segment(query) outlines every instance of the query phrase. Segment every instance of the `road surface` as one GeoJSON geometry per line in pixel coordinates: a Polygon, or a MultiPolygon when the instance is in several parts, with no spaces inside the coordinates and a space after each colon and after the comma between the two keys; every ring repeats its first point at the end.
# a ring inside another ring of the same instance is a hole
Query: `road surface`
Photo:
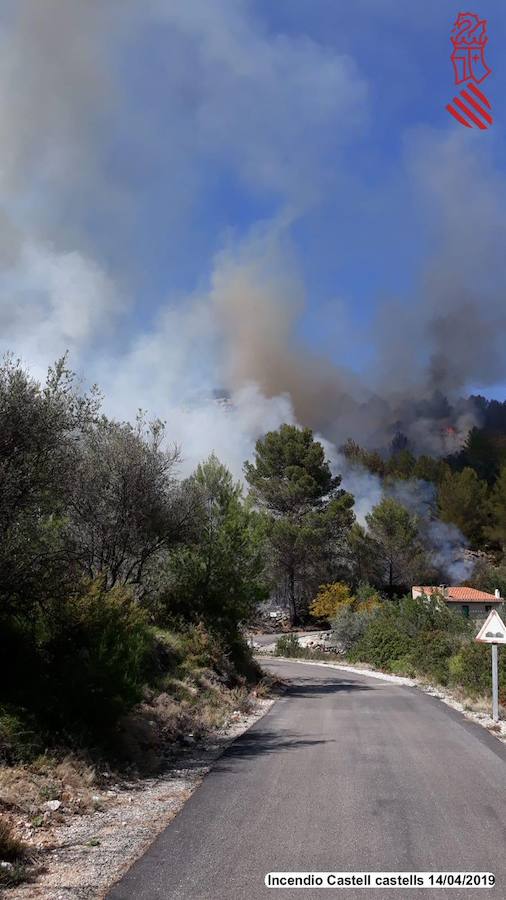
{"type": "Polygon", "coordinates": [[[410,900],[421,898],[506,898],[506,749],[497,739],[435,699],[414,689],[329,668],[279,660],[264,662],[269,671],[290,679],[290,687],[268,713],[228,749],[176,818],[108,895],[108,900],[259,900],[267,898],[346,898],[410,900]],[[496,873],[498,887],[486,890],[353,889],[329,892],[313,889],[272,891],[263,886],[267,871],[489,871],[496,873]]]}

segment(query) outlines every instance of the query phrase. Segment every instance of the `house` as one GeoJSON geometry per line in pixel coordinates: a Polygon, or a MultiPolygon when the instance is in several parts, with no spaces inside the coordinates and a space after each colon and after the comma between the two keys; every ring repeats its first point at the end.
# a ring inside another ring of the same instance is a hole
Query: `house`
{"type": "Polygon", "coordinates": [[[499,609],[503,601],[500,591],[496,589],[494,594],[463,586],[454,586],[441,585],[437,586],[413,586],[412,591],[413,599],[422,595],[429,596],[435,592],[443,596],[448,607],[461,612],[465,617],[478,618],[485,618],[492,609],[499,609]]]}

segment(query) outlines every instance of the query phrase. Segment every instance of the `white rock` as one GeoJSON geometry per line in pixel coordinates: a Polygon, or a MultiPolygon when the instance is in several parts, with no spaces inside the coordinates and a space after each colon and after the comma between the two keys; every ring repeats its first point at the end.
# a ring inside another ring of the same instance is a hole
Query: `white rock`
{"type": "Polygon", "coordinates": [[[54,812],[58,810],[61,806],[61,801],[57,800],[50,800],[45,803],[44,804],[44,808],[50,812],[54,812]]]}

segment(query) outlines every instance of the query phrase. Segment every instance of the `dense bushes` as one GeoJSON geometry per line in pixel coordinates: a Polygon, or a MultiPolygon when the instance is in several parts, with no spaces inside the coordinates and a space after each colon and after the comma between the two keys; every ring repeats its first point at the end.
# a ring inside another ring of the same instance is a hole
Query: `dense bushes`
{"type": "MultiPolygon", "coordinates": [[[[421,547],[416,522],[399,503],[383,501],[368,518],[368,535],[353,527],[352,496],[340,489],[340,478],[332,474],[324,449],[309,430],[286,425],[257,442],[255,462],[244,467],[252,494],[246,498],[228,470],[213,455],[184,480],[177,477],[178,449],[168,447],[161,422],[118,423],[102,416],[98,394],[84,395],[63,360],[50,371],[45,386],[31,379],[18,364],[9,359],[0,366],[0,754],[8,761],[39,752],[55,742],[102,742],[122,717],[150,691],[201,666],[233,686],[235,679],[258,678],[258,670],[240,634],[259,602],[275,589],[289,601],[294,616],[303,614],[310,598],[324,582],[312,612],[335,617],[334,634],[353,657],[386,668],[410,668],[445,681],[462,671],[469,682],[474,661],[464,648],[466,624],[452,616],[443,603],[402,600],[395,606],[382,602],[368,585],[359,584],[370,567],[378,584],[387,570],[390,588],[404,582],[421,547]],[[383,566],[371,565],[371,553],[383,566]]],[[[280,640],[278,652],[294,656],[307,653],[292,636],[280,640]]]]}
{"type": "Polygon", "coordinates": [[[401,632],[391,617],[384,615],[380,613],[372,618],[362,637],[350,650],[348,655],[351,660],[363,660],[382,668],[388,667],[391,662],[406,656],[410,649],[410,641],[408,636],[401,632]]]}
{"type": "Polygon", "coordinates": [[[7,708],[22,710],[28,721],[60,740],[69,735],[95,739],[112,728],[120,715],[141,699],[143,685],[154,668],[153,640],[144,612],[133,600],[129,591],[122,586],[106,591],[102,579],[97,579],[65,599],[50,602],[39,608],[27,620],[20,616],[3,623],[0,640],[2,694],[3,702],[7,708]]]}
{"type": "MultiPolygon", "coordinates": [[[[349,662],[367,663],[386,671],[411,677],[418,676],[438,684],[461,687],[471,698],[490,693],[490,652],[488,648],[475,643],[473,625],[461,615],[450,610],[439,596],[434,595],[429,598],[413,598],[409,595],[398,602],[386,601],[368,608],[362,604],[343,604],[331,622],[333,643],[341,648],[349,662]]],[[[317,658],[322,654],[300,645],[297,635],[289,634],[279,637],[275,653],[279,656],[317,658]]],[[[506,653],[500,655],[501,681],[506,686],[506,653]]],[[[502,699],[506,703],[506,687],[502,699]]]]}
{"type": "Polygon", "coordinates": [[[452,636],[440,631],[427,631],[419,634],[410,649],[407,659],[407,666],[412,668],[414,672],[428,677],[443,685],[447,685],[450,677],[450,662],[452,655],[455,651],[455,640],[452,636]]]}
{"type": "Polygon", "coordinates": [[[364,610],[358,611],[349,606],[345,606],[337,612],[332,621],[332,636],[335,643],[342,648],[343,651],[349,651],[364,635],[370,622],[372,612],[368,610],[364,610]]]}
{"type": "Polygon", "coordinates": [[[474,642],[470,642],[459,649],[461,650],[452,657],[449,666],[452,680],[463,687],[471,696],[490,693],[491,687],[491,657],[490,648],[474,642]]]}
{"type": "MultiPolygon", "coordinates": [[[[385,670],[410,676],[421,676],[439,684],[460,687],[471,697],[489,694],[491,689],[490,649],[475,642],[473,625],[459,614],[449,610],[439,597],[434,596],[429,599],[407,597],[396,603],[389,602],[372,612],[364,627],[363,618],[350,610],[335,618],[336,635],[347,628],[348,660],[370,663],[385,670]]],[[[506,685],[506,654],[500,654],[501,683],[506,685]]],[[[503,689],[502,702],[506,702],[506,689],[503,689]]]]}
{"type": "MultiPolygon", "coordinates": [[[[471,697],[491,694],[491,656],[490,647],[473,642],[469,642],[462,646],[459,651],[450,661],[450,673],[453,682],[462,686],[471,697]]],[[[499,648],[499,698],[501,703],[506,706],[506,652],[503,648],[499,648]]]]}
{"type": "Polygon", "coordinates": [[[211,642],[201,650],[206,666],[221,666],[244,676],[254,678],[259,674],[239,631],[265,593],[262,527],[257,514],[243,501],[241,489],[215,457],[202,464],[191,478],[177,479],[178,450],[168,445],[161,422],[147,423],[141,416],[134,425],[112,421],[101,414],[97,392],[85,396],[63,359],[50,371],[45,386],[30,378],[19,364],[9,359],[0,364],[0,758],[11,762],[40,752],[55,743],[97,743],[109,738],[119,720],[168,674],[186,664],[191,667],[199,640],[211,642]],[[154,630],[172,626],[181,632],[175,648],[154,630]]]}

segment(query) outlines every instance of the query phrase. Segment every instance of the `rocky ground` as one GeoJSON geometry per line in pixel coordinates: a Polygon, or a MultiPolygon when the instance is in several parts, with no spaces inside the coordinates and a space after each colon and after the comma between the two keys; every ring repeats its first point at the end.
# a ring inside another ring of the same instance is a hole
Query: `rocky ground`
{"type": "Polygon", "coordinates": [[[22,821],[17,823],[19,828],[25,828],[25,839],[34,857],[34,879],[5,890],[5,895],[12,900],[98,900],[176,815],[228,744],[245,731],[270,708],[274,699],[255,699],[251,713],[233,712],[224,727],[214,733],[204,743],[198,744],[189,736],[168,770],[158,777],[119,781],[112,776],[105,780],[106,786],[92,794],[93,810],[82,814],[64,812],[64,804],[57,800],[48,800],[45,805],[43,827],[28,826],[22,821]]]}

